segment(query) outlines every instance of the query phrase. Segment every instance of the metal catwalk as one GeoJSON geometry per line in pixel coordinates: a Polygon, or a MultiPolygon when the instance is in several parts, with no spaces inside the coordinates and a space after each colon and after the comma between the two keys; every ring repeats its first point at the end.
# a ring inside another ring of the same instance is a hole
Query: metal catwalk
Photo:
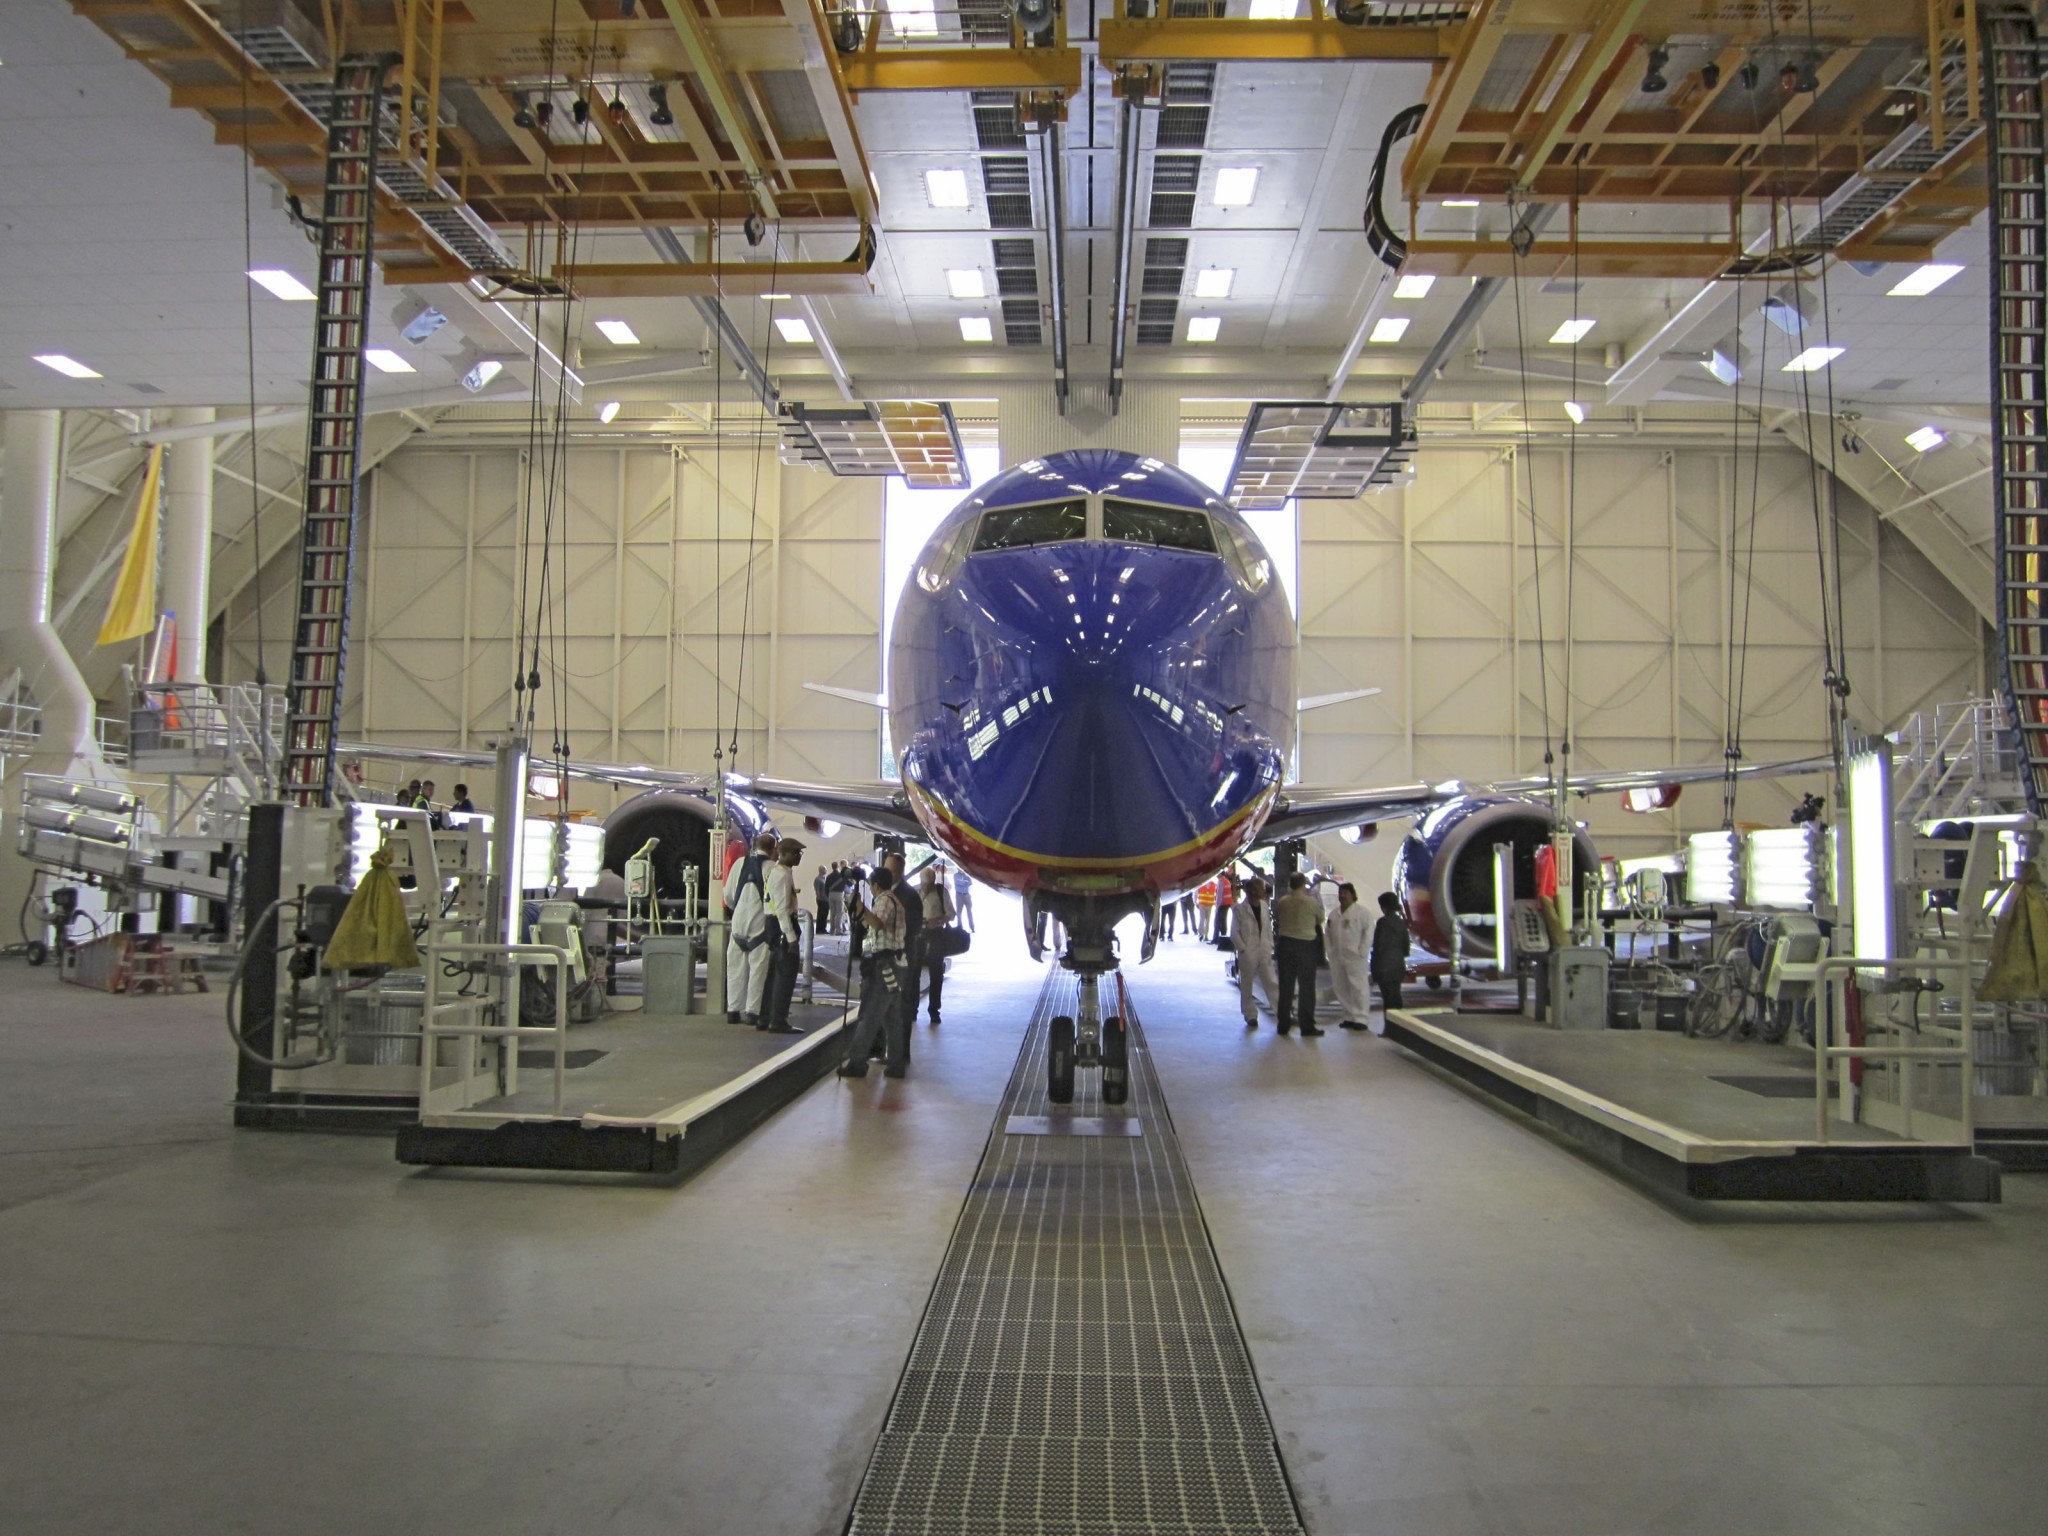
{"type": "Polygon", "coordinates": [[[1138,1533],[1301,1533],[1302,1527],[1250,1360],[1137,1019],[1131,1015],[1131,1100],[1114,1110],[1099,1103],[1096,1071],[1078,1073],[1074,1103],[1054,1106],[1045,1096],[1045,1043],[1051,1017],[1076,1010],[1076,980],[1056,972],[1044,988],[846,1529],[855,1536],[1134,1536],[1138,1533]]]}

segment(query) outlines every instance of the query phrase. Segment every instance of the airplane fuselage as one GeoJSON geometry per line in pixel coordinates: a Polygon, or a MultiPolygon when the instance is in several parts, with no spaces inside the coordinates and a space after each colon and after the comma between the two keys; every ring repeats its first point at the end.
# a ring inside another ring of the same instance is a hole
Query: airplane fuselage
{"type": "Polygon", "coordinates": [[[1245,520],[1190,476],[1154,458],[1086,450],[1027,461],[998,476],[944,519],[920,556],[898,605],[888,671],[891,727],[906,790],[921,824],[972,876],[1002,888],[1048,896],[1122,898],[1172,895],[1201,883],[1254,841],[1284,775],[1295,710],[1295,628],[1273,562],[1245,520]]]}

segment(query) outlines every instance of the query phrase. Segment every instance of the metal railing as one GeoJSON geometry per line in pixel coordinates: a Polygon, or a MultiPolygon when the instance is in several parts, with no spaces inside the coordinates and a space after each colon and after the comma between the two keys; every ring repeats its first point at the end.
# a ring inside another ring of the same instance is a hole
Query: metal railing
{"type": "Polygon", "coordinates": [[[569,1015],[568,984],[572,959],[566,948],[539,944],[447,943],[431,937],[424,954],[426,985],[421,1011],[419,1110],[423,1123],[431,1113],[441,1121],[470,1120],[480,1124],[498,1124],[517,1119],[561,1118],[564,1112],[569,1015]],[[528,1037],[551,1039],[554,1051],[551,1111],[546,1117],[503,1112],[469,1112],[469,1095],[483,1078],[466,1051],[453,1080],[436,1089],[434,1079],[438,1040],[494,1039],[505,1042],[500,1080],[484,1098],[502,1093],[508,1100],[518,1092],[518,1042],[528,1037]],[[444,1017],[463,1020],[480,1018],[487,998],[475,995],[442,1002],[441,987],[445,962],[455,956],[497,957],[507,962],[503,1023],[441,1022],[444,1017]],[[521,967],[528,962],[552,967],[556,1021],[547,1027],[520,1024],[521,967]],[[437,1095],[458,1101],[452,1109],[437,1105],[437,1095]]]}
{"type": "MultiPolygon", "coordinates": [[[[0,700],[0,758],[30,754],[41,746],[41,705],[29,702],[18,693],[0,700]]],[[[124,766],[128,761],[127,722],[119,717],[100,715],[94,721],[95,743],[103,760],[114,766],[124,766]]]]}
{"type": "Polygon", "coordinates": [[[1870,1125],[1910,1140],[1939,1145],[1972,1145],[1974,1138],[1973,1113],[1972,962],[1959,958],[1880,959],[1850,956],[1823,960],[1818,975],[1828,1006],[1818,1012],[1814,1058],[1816,1139],[1824,1144],[1832,1142],[1829,1094],[1831,1067],[1843,1120],[1870,1125]],[[1898,975],[1924,972],[1954,974],[1960,982],[1953,1026],[1930,1021],[1908,1025],[1887,1017],[1863,1018],[1863,1040],[1836,1042],[1837,1029],[1846,1032],[1848,987],[1858,972],[1898,975]],[[1952,1118],[1915,1106],[1923,1070],[1946,1066],[1956,1067],[1958,1114],[1952,1118]],[[1897,1099],[1872,1094],[1853,1068],[1858,1063],[1877,1064],[1897,1099]],[[1936,1045],[1873,1043],[1872,1036],[1942,1039],[1951,1043],[1936,1045]],[[1922,1124],[1934,1134],[1918,1134],[1922,1124]]]}
{"type": "Polygon", "coordinates": [[[1921,822],[2025,810],[2024,792],[2009,717],[2002,703],[1994,699],[1974,698],[1914,715],[1899,732],[1900,749],[1895,768],[1894,801],[1901,821],[1921,822]]]}

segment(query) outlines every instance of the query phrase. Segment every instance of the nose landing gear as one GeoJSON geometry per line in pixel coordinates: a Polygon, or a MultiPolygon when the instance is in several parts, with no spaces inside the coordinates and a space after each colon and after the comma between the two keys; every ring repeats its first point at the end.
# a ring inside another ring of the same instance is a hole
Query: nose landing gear
{"type": "Polygon", "coordinates": [[[1099,1068],[1101,1072],[1100,1095],[1105,1105],[1120,1105],[1127,1102],[1129,1090],[1128,1031],[1121,1013],[1102,1015],[1100,973],[1092,970],[1081,972],[1078,1017],[1059,1015],[1051,1021],[1048,1044],[1048,1098],[1055,1103],[1071,1103],[1073,1094],[1077,1067],[1099,1068]]]}

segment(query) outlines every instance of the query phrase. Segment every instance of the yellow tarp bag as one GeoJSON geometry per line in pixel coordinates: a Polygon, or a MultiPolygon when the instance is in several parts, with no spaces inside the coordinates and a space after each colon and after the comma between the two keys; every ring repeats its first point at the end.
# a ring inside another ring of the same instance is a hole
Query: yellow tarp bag
{"type": "Polygon", "coordinates": [[[1998,917],[1994,930],[1987,972],[1975,995],[1981,1000],[2007,1002],[2048,999],[2048,894],[2043,891],[2036,866],[2030,862],[2017,880],[1998,917]]]}
{"type": "Polygon", "coordinates": [[[373,853],[370,870],[353,895],[323,956],[323,967],[329,971],[377,967],[415,969],[421,962],[395,874],[391,871],[392,851],[387,844],[373,853]]]}

